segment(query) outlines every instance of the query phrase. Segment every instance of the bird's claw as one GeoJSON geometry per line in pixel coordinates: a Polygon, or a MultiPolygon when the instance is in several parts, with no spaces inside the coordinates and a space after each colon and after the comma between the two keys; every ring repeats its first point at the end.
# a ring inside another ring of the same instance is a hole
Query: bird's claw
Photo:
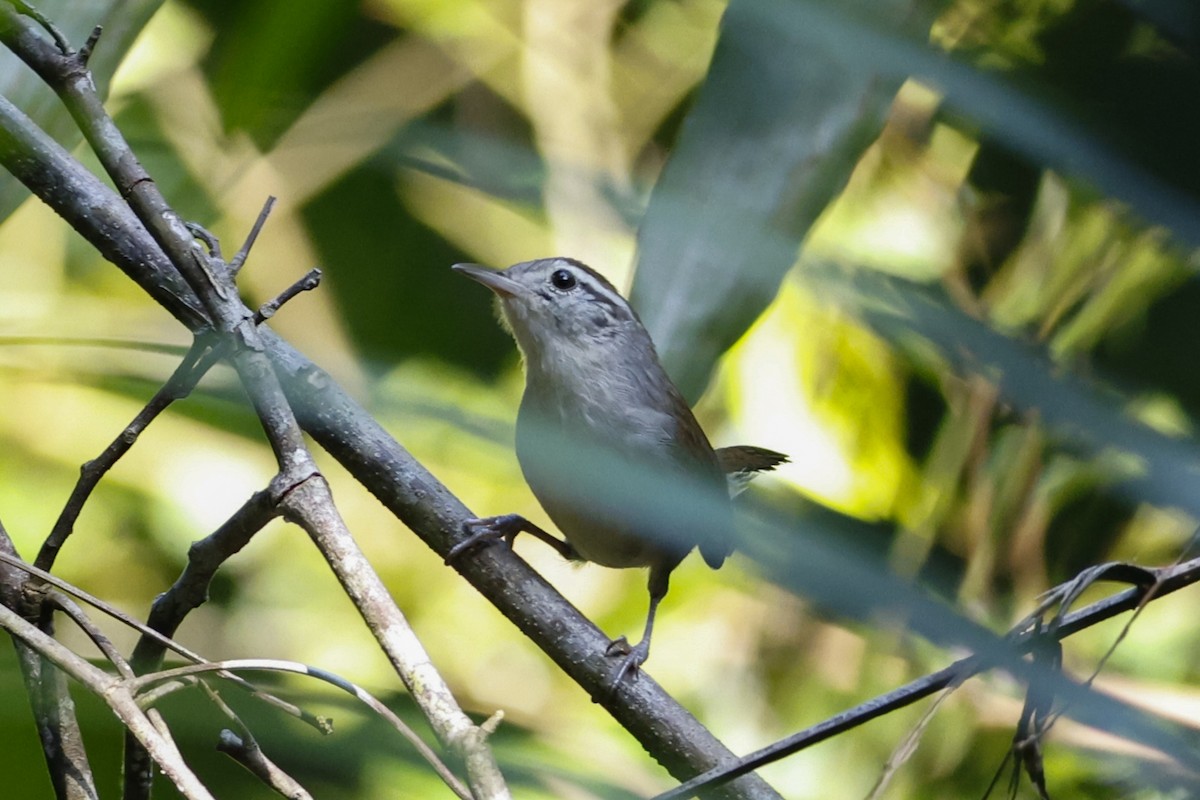
{"type": "Polygon", "coordinates": [[[615,693],[627,674],[632,676],[637,674],[642,664],[647,660],[649,653],[649,643],[644,639],[636,645],[631,646],[625,636],[620,636],[609,644],[605,652],[606,656],[615,657],[623,657],[623,661],[618,669],[614,678],[610,685],[610,692],[615,693]]]}
{"type": "Polygon", "coordinates": [[[454,545],[448,552],[444,560],[445,564],[450,565],[465,553],[478,547],[498,541],[504,541],[510,544],[515,534],[513,518],[518,515],[506,515],[502,516],[465,520],[461,526],[467,537],[454,545]]]}
{"type": "Polygon", "coordinates": [[[628,642],[626,637],[622,635],[609,644],[605,652],[606,656],[627,655],[631,653],[633,648],[628,642]]]}

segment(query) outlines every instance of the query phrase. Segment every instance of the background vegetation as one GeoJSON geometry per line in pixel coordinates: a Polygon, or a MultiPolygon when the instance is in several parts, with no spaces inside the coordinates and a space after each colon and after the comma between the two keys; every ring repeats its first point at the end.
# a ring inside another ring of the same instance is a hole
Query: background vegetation
{"type": "MultiPolygon", "coordinates": [[[[860,522],[832,542],[856,561],[922,588],[947,609],[1001,633],[1032,609],[1040,592],[1104,560],[1164,565],[1182,557],[1197,523],[1200,295],[1192,249],[1200,235],[1200,164],[1195,155],[1200,17],[1187,3],[1067,0],[869,4],[736,0],[730,13],[716,0],[563,3],[559,0],[471,0],[62,2],[41,7],[79,43],[96,22],[106,24],[94,67],[109,86],[108,107],[171,203],[234,247],[269,193],[281,199],[240,282],[253,306],[320,264],[326,283],[286,308],[271,325],[352,391],[409,450],[480,515],[515,511],[546,522],[520,477],[510,442],[522,381],[513,343],[498,328],[484,292],[447,269],[458,260],[497,265],[558,253],[583,259],[631,292],[716,444],[752,443],[791,453],[793,462],[759,489],[750,506],[795,523],[797,552],[831,531],[810,517],[815,502],[860,522]]],[[[188,334],[42,205],[10,182],[0,188],[0,515],[23,555],[37,551],[83,463],[98,454],[170,373],[188,334]]],[[[692,558],[675,574],[647,670],[737,753],[752,750],[941,666],[960,654],[904,614],[852,609],[839,593],[735,559],[717,574],[692,558]]],[[[349,524],[464,705],[484,716],[505,710],[497,754],[520,797],[648,796],[673,784],[633,740],[330,458],[322,464],[349,524]]],[[[155,425],[100,486],[56,572],[138,617],[180,571],[190,542],[209,533],[274,473],[271,455],[231,373],[218,372],[155,425]]],[[[229,564],[179,637],[210,657],[295,658],[389,694],[396,679],[302,532],[277,522],[229,564]]],[[[335,717],[337,735],[324,739],[245,704],[272,756],[320,797],[439,796],[424,766],[404,761],[366,715],[304,681],[285,682],[292,694],[335,717]]],[[[995,672],[964,684],[937,712],[912,759],[892,776],[887,797],[980,797],[1007,753],[1023,701],[1020,684],[995,672]]],[[[1200,631],[1187,592],[1151,604],[1104,668],[1096,686],[1160,715],[1195,722],[1200,631]]],[[[1174,797],[1194,790],[1193,776],[1132,743],[1063,720],[1044,748],[1054,796],[1174,797]]],[[[924,707],[883,718],[762,770],[787,798],[865,796],[924,707]]],[[[567,565],[534,541],[517,550],[609,634],[637,633],[645,610],[644,574],[567,565]]],[[[0,770],[13,797],[46,796],[48,783],[13,657],[0,653],[0,770]]],[[[201,776],[223,796],[267,796],[212,752],[213,714],[185,697],[166,708],[201,776]]],[[[80,698],[101,787],[117,784],[119,729],[101,706],[80,698]]],[[[2,93],[75,145],[31,75],[4,53],[2,93]]],[[[1068,641],[1067,672],[1088,676],[1121,629],[1115,620],[1068,641]]],[[[854,574],[839,590],[872,593],[854,574]]]]}

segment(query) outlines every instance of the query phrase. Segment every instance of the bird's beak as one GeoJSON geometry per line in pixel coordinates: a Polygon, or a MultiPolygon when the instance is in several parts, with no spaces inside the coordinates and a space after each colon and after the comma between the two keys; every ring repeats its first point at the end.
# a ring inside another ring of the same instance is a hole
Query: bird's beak
{"type": "Polygon", "coordinates": [[[484,285],[501,297],[511,297],[523,293],[522,285],[506,276],[503,272],[489,269],[475,264],[462,263],[453,265],[452,269],[484,285]]]}

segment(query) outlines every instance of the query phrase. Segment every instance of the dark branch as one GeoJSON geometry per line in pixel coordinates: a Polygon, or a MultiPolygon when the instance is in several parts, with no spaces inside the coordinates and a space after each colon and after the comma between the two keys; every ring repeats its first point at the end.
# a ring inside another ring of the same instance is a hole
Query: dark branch
{"type": "Polygon", "coordinates": [[[303,292],[313,290],[319,286],[322,275],[321,269],[314,268],[299,280],[286,289],[273,299],[262,305],[254,315],[254,324],[259,325],[275,315],[281,306],[303,292]]]}
{"type": "MultiPolygon", "coordinates": [[[[171,587],[155,599],[146,624],[163,637],[173,637],[178,627],[189,613],[207,600],[209,586],[219,567],[248,544],[253,535],[279,515],[273,491],[265,490],[256,493],[212,534],[196,542],[189,548],[187,565],[171,587]]],[[[143,635],[135,647],[131,660],[137,673],[142,674],[157,669],[161,664],[165,648],[162,638],[143,635]]]]}
{"type": "MultiPolygon", "coordinates": [[[[959,660],[949,666],[861,704],[786,738],[738,759],[736,763],[712,770],[657,796],[653,800],[676,800],[694,796],[703,791],[797,752],[898,709],[903,708],[994,666],[978,656],[970,656],[959,660]]],[[[1138,585],[1072,613],[1065,614],[1049,632],[1057,642],[1122,613],[1139,608],[1148,596],[1163,597],[1200,581],[1200,557],[1182,564],[1156,570],[1129,566],[1130,575],[1150,573],[1157,579],[1152,583],[1138,585]]],[[[1017,627],[1013,645],[1018,653],[1029,653],[1040,640],[1041,633],[1027,628],[1029,622],[1023,621],[1017,627]]]]}
{"type": "Polygon", "coordinates": [[[269,216],[276,201],[275,196],[268,196],[263,207],[242,246],[229,263],[230,274],[235,277],[239,273],[247,258],[261,230],[269,216]]]}
{"type": "Polygon", "coordinates": [[[189,395],[203,376],[220,358],[220,351],[211,349],[209,342],[197,339],[166,383],[160,388],[146,405],[98,457],[82,465],[80,477],[34,562],[38,568],[48,571],[52,568],[59,552],[73,531],[75,522],[91,494],[102,478],[133,445],[147,426],[172,403],[189,395]]]}
{"type": "Polygon", "coordinates": [[[301,784],[284,772],[265,755],[253,738],[243,738],[226,729],[221,731],[217,750],[228,755],[277,793],[292,800],[311,800],[312,796],[301,784]]]}
{"type": "MultiPolygon", "coordinates": [[[[60,800],[97,800],[98,794],[71,697],[63,673],[41,657],[32,647],[14,637],[13,642],[47,767],[56,797],[60,800]]],[[[4,527],[0,523],[0,557],[4,562],[0,569],[0,605],[19,611],[27,607],[25,594],[30,583],[26,573],[20,569],[21,560],[4,527]]]]}
{"type": "MultiPolygon", "coordinates": [[[[112,190],[83,166],[4,97],[0,95],[0,163],[95,247],[102,256],[112,262],[193,333],[206,329],[208,321],[195,296],[128,208],[112,190]]],[[[15,13],[4,3],[0,1],[0,39],[11,47],[12,43],[5,33],[5,15],[15,13]]]]}

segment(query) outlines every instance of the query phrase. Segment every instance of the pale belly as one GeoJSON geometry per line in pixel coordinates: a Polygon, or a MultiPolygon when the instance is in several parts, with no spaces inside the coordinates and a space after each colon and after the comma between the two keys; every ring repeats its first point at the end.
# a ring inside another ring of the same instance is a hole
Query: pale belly
{"type": "Polygon", "coordinates": [[[622,531],[619,526],[604,518],[603,514],[581,513],[571,505],[551,498],[538,495],[539,502],[565,538],[583,559],[607,567],[618,568],[648,566],[663,560],[664,555],[660,546],[656,548],[651,539],[622,531]]]}
{"type": "Polygon", "coordinates": [[[667,446],[659,416],[634,415],[627,412],[601,419],[605,408],[592,403],[575,403],[576,415],[545,418],[523,401],[517,424],[517,456],[527,482],[544,510],[582,559],[615,569],[677,563],[694,545],[681,530],[658,530],[664,523],[662,511],[672,481],[678,481],[682,468],[672,461],[681,451],[667,446]],[[610,433],[602,445],[588,443],[586,431],[605,430],[610,433]],[[612,450],[619,442],[624,444],[620,451],[612,450]]]}

